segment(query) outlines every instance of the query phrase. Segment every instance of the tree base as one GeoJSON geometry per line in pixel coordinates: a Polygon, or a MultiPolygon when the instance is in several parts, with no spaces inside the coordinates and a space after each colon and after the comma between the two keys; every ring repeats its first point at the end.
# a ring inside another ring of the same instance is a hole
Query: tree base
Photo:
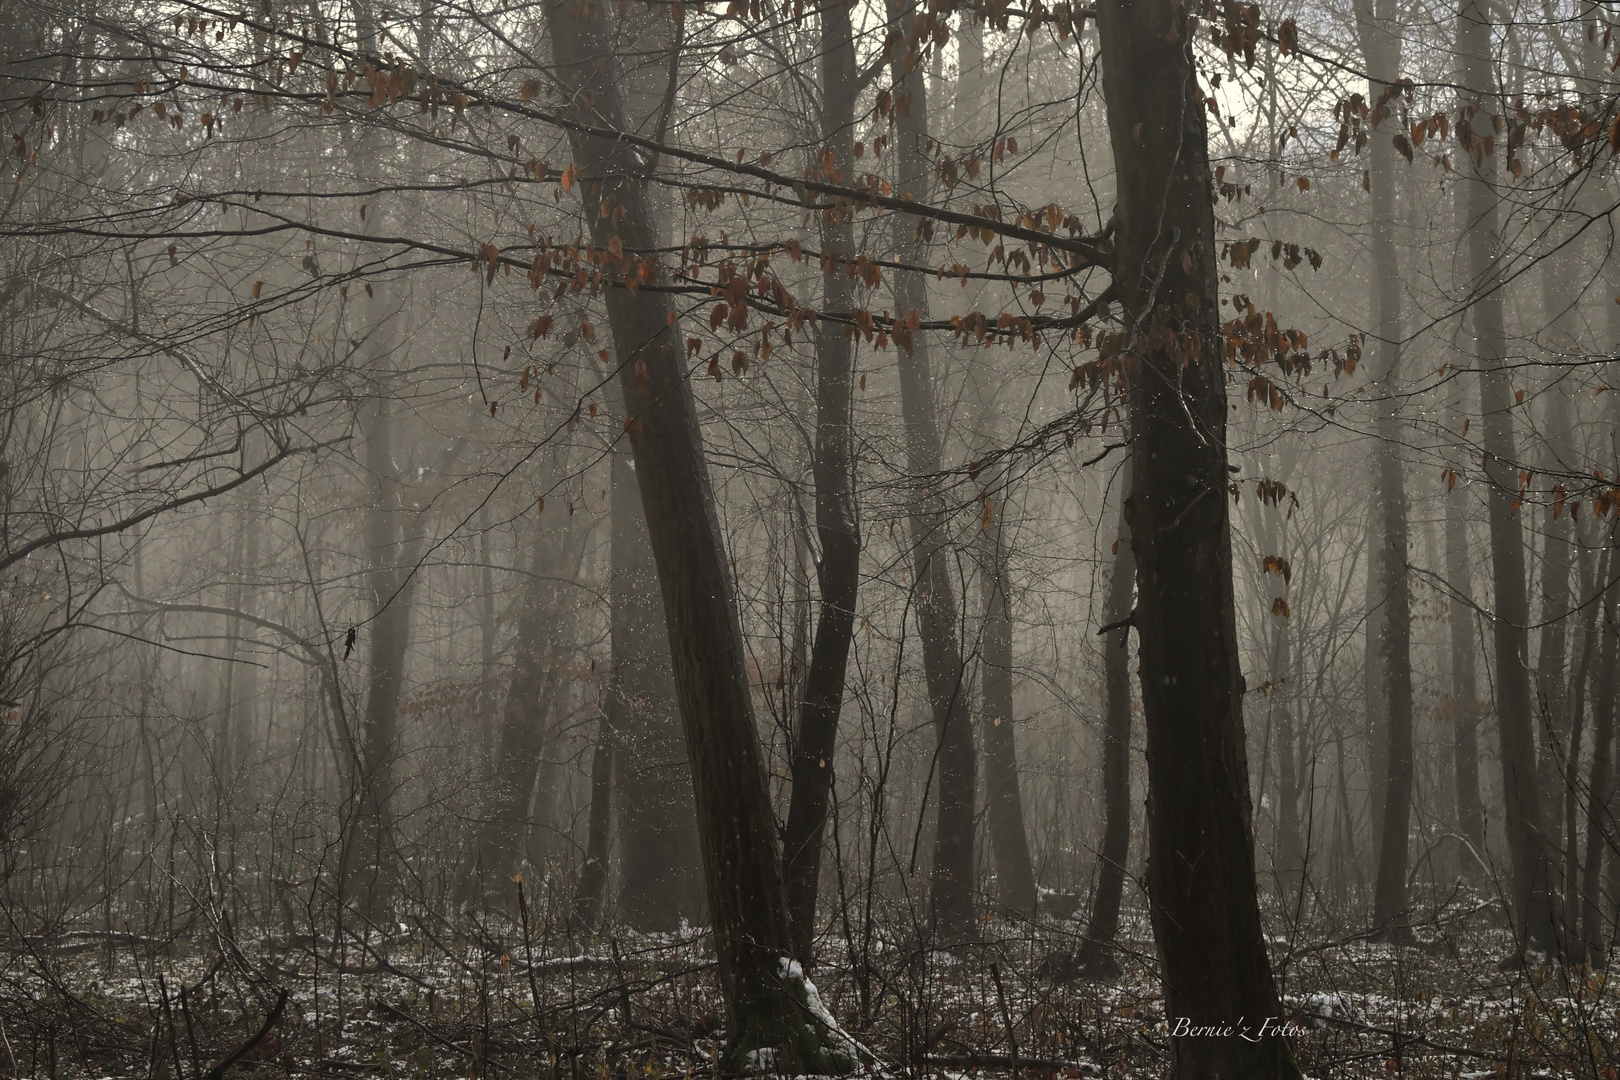
{"type": "Polygon", "coordinates": [[[746,1075],[847,1076],[860,1070],[860,1048],[824,1006],[813,983],[806,978],[799,963],[783,957],[775,972],[761,974],[746,991],[739,986],[735,1008],[739,1030],[733,1033],[725,1053],[728,1067],[746,1075]]]}

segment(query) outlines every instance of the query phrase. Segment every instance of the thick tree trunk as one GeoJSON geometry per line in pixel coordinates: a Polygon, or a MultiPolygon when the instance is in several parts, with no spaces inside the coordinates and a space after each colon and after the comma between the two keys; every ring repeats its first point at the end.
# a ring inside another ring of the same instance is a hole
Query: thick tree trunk
{"type": "MultiPolygon", "coordinates": [[[[812,465],[816,491],[816,524],[821,553],[818,569],[820,605],[791,763],[792,788],[784,835],[784,872],[799,955],[808,961],[813,953],[820,865],[834,771],[834,758],[859,581],[860,535],[854,507],[851,414],[854,338],[846,324],[823,318],[816,323],[816,430],[812,465]]],[[[857,90],[856,59],[849,8],[837,1],[820,9],[823,149],[832,153],[834,169],[847,181],[853,178],[854,109],[857,90]]],[[[847,314],[853,309],[854,210],[837,208],[821,212],[824,313],[847,314]]]]}
{"type": "MultiPolygon", "coordinates": [[[[606,302],[640,491],[663,598],[677,697],[688,749],[721,987],[727,1004],[730,1064],[739,1065],[755,1050],[770,1050],[774,1068],[788,1073],[846,1071],[854,1067],[853,1045],[839,1033],[806,1023],[807,986],[791,957],[793,942],[761,746],[757,734],[740,621],[708,472],[675,309],[665,293],[623,287],[623,275],[659,281],[653,209],[642,156],[615,140],[571,134],[573,160],[583,173],[591,238],[610,276],[606,302]]],[[[560,79],[574,90],[572,114],[585,123],[624,131],[628,124],[614,52],[610,10],[596,3],[548,0],[544,8],[560,79]]]]}
{"type": "MultiPolygon", "coordinates": [[[[916,607],[926,679],[938,742],[931,786],[937,790],[938,809],[930,887],[931,913],[936,932],[948,939],[962,939],[974,933],[974,803],[977,767],[957,618],[957,593],[945,547],[947,519],[935,478],[940,473],[942,450],[934,400],[934,384],[927,336],[919,333],[902,344],[898,357],[908,470],[914,479],[908,512],[916,590],[916,607]]],[[[932,166],[928,150],[928,105],[925,72],[919,55],[928,37],[915,23],[915,3],[888,2],[888,24],[906,35],[906,45],[890,54],[896,98],[906,101],[895,117],[900,196],[927,200],[932,166]]],[[[924,322],[930,317],[926,277],[917,271],[893,271],[893,294],[898,319],[914,313],[924,322]]],[[[912,218],[894,216],[894,246],[897,260],[912,266],[921,265],[922,249],[912,218]]]]}
{"type": "Polygon", "coordinates": [[[1120,969],[1113,956],[1131,836],[1130,747],[1132,697],[1129,664],[1129,628],[1136,581],[1131,529],[1125,504],[1131,489],[1131,467],[1128,459],[1120,474],[1121,507],[1117,528],[1107,606],[1107,632],[1104,639],[1105,718],[1103,740],[1104,833],[1096,887],[1079,960],[1080,968],[1109,976],[1120,969]]]}
{"type": "Polygon", "coordinates": [[[610,640],[612,656],[605,712],[617,739],[614,787],[617,798],[621,857],[617,919],[637,931],[676,931],[683,920],[695,924],[703,915],[701,865],[691,779],[676,697],[664,609],[633,461],[627,453],[616,452],[612,459],[611,500],[610,640]]]}
{"type": "Polygon", "coordinates": [[[1227,500],[1226,371],[1219,314],[1210,169],[1203,103],[1192,60],[1190,20],[1172,0],[1105,0],[1097,5],[1108,119],[1118,181],[1117,232],[1114,279],[1126,320],[1119,351],[1130,377],[1133,472],[1130,520],[1138,581],[1136,612],[1149,770],[1149,890],[1171,1036],[1172,1075],[1180,1080],[1256,1080],[1301,1076],[1287,1041],[1258,1023],[1282,1013],[1266,952],[1257,901],[1227,500]],[[1232,1036],[1201,1037],[1190,1029],[1232,1024],[1232,1036]]]}
{"type": "Polygon", "coordinates": [[[1467,246],[1471,271],[1472,308],[1480,373],[1483,438],[1489,485],[1491,558],[1496,610],[1493,622],[1498,723],[1507,831],[1514,874],[1513,891],[1521,950],[1546,955],[1558,947],[1552,909],[1550,865],[1536,765],[1535,725],[1528,664],[1528,610],[1523,537],[1517,518],[1519,461],[1512,417],[1514,399],[1505,365],[1505,336],[1499,258],[1499,198],[1495,188],[1496,162],[1484,141],[1494,135],[1493,115],[1499,108],[1489,42],[1489,16],[1483,0],[1464,0],[1458,22],[1458,49],[1462,62],[1463,114],[1457,125],[1464,155],[1474,155],[1472,167],[1464,170],[1469,191],[1467,246]]]}
{"type": "Polygon", "coordinates": [[[1375,438],[1374,471],[1378,518],[1380,635],[1377,644],[1384,682],[1387,747],[1382,774],[1371,778],[1378,787],[1378,861],[1374,895],[1373,929],[1386,940],[1410,940],[1407,886],[1413,763],[1410,578],[1407,568],[1407,508],[1399,449],[1401,438],[1398,387],[1402,325],[1400,268],[1396,244],[1396,157],[1391,132],[1400,122],[1379,126],[1396,105],[1391,94],[1400,66],[1400,51],[1393,0],[1357,0],[1356,9],[1358,30],[1369,73],[1369,96],[1374,112],[1370,176],[1373,273],[1370,284],[1370,306],[1373,329],[1375,438]]]}

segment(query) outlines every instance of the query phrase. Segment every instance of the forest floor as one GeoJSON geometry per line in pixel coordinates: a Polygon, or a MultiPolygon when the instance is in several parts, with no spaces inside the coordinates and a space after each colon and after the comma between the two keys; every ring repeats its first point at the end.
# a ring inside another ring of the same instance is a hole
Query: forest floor
{"type": "MultiPolygon", "coordinates": [[[[724,1013],[706,934],[580,936],[560,927],[525,929],[502,919],[465,924],[399,923],[388,933],[305,936],[211,933],[164,941],[92,930],[10,934],[0,946],[0,1074],[33,1078],[141,1077],[145,1080],[206,1080],[321,1076],[397,1080],[665,1080],[718,1075],[724,1013]]],[[[1510,942],[1487,905],[1452,905],[1449,917],[1421,928],[1417,946],[1395,947],[1323,933],[1271,939],[1287,1013],[1301,1065],[1316,1080],[1359,1077],[1570,1077],[1610,1080],[1620,1077],[1620,996],[1601,974],[1557,967],[1500,970],[1510,942]]],[[[1145,919],[1139,911],[1128,923],[1120,975],[1103,980],[1074,977],[1063,959],[1078,944],[1078,921],[987,922],[985,942],[946,951],[920,947],[917,937],[874,931],[863,963],[847,938],[825,938],[814,979],[832,1012],[875,1056],[869,1071],[900,1077],[1141,1078],[1165,1075],[1169,1034],[1145,919]]]]}

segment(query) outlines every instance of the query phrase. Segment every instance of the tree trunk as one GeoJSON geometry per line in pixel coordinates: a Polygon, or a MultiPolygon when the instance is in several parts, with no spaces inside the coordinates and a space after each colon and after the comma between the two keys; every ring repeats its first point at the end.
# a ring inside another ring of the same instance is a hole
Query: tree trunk
{"type": "Polygon", "coordinates": [[[1131,814],[1130,773],[1131,693],[1129,662],[1129,634],[1136,573],[1126,501],[1131,489],[1131,467],[1128,457],[1119,477],[1122,504],[1116,530],[1107,607],[1107,625],[1117,627],[1106,632],[1104,642],[1105,720],[1103,739],[1103,788],[1105,820],[1097,883],[1088,920],[1086,936],[1079,955],[1079,967],[1107,976],[1117,973],[1120,967],[1112,954],[1117,935],[1126,863],[1129,854],[1131,814]]]}
{"type": "MultiPolygon", "coordinates": [[[[1008,551],[1005,542],[1005,513],[992,508],[993,522],[980,542],[985,556],[981,576],[984,603],[982,679],[984,747],[989,835],[997,878],[997,900],[1004,909],[1028,917],[1035,916],[1037,892],[1024,818],[1014,725],[1013,641],[1010,602],[1007,591],[1008,551]]],[[[1003,510],[1007,504],[1005,484],[1000,489],[1003,510]]]]}
{"type": "MultiPolygon", "coordinates": [[[[675,309],[666,293],[623,287],[626,273],[650,284],[660,280],[653,212],[642,156],[616,140],[570,133],[571,155],[585,178],[586,217],[609,278],[606,301],[639,487],[663,597],[677,697],[688,749],[721,987],[727,1004],[730,1066],[740,1066],[753,1051],[769,1049],[775,1069],[790,1072],[850,1071],[855,1066],[853,1047],[840,1033],[805,1024],[808,988],[799,969],[789,961],[793,943],[761,747],[756,728],[740,621],[708,472],[675,309]]],[[[625,131],[628,122],[619,84],[610,11],[597,3],[550,0],[544,6],[560,80],[574,89],[570,113],[583,122],[625,131]]]]}
{"type": "MultiPolygon", "coordinates": [[[[935,478],[940,472],[942,451],[934,400],[934,385],[927,336],[920,333],[901,341],[898,358],[908,470],[913,478],[908,510],[918,619],[926,681],[938,741],[931,785],[938,790],[938,811],[930,886],[931,914],[936,932],[948,940],[963,940],[974,932],[974,803],[977,767],[957,622],[957,593],[945,547],[947,518],[935,478]]],[[[900,196],[925,201],[929,195],[928,106],[925,73],[920,54],[928,32],[914,23],[915,3],[889,0],[888,24],[906,34],[906,47],[894,49],[890,57],[896,97],[907,104],[894,110],[900,196]]],[[[895,270],[892,289],[898,319],[914,313],[925,322],[929,316],[926,276],[916,271],[895,270]]],[[[893,216],[895,258],[911,266],[921,265],[923,254],[916,223],[903,215],[893,216]]]]}
{"type": "Polygon", "coordinates": [[[617,740],[614,789],[618,797],[621,873],[616,917],[627,926],[641,931],[666,932],[678,929],[683,920],[695,923],[702,917],[702,883],[691,778],[677,704],[664,609],[632,458],[617,451],[612,460],[611,501],[610,639],[612,656],[606,713],[617,740]]]}
{"type": "Polygon", "coordinates": [[[1370,174],[1372,272],[1370,306],[1373,329],[1375,438],[1374,471],[1378,518],[1380,632],[1377,647],[1384,679],[1387,748],[1383,773],[1372,778],[1378,786],[1378,862],[1375,882],[1373,928],[1381,938],[1401,942],[1410,941],[1407,882],[1413,765],[1410,578],[1407,568],[1407,511],[1401,463],[1397,451],[1401,438],[1398,387],[1402,325],[1400,265],[1396,246],[1396,154],[1388,128],[1379,128],[1395,105],[1393,92],[1401,61],[1393,0],[1356,0],[1357,27],[1369,74],[1368,94],[1373,108],[1370,174]]]}
{"type": "Polygon", "coordinates": [[[1585,959],[1595,966],[1603,966],[1607,955],[1606,926],[1602,909],[1603,885],[1602,865],[1606,856],[1612,859],[1614,854],[1608,851],[1608,830],[1613,828],[1609,796],[1614,782],[1614,750],[1617,685],[1620,680],[1620,624],[1617,620],[1617,600],[1620,596],[1620,588],[1609,589],[1603,604],[1603,639],[1598,691],[1594,705],[1594,748],[1588,786],[1587,825],[1580,938],[1584,945],[1585,959]]]}
{"type": "Polygon", "coordinates": [[[1488,12],[1482,0],[1464,0],[1458,23],[1458,49],[1462,62],[1463,112],[1457,126],[1463,153],[1474,156],[1471,168],[1465,169],[1469,198],[1467,246],[1471,271],[1472,306],[1479,366],[1483,439],[1489,484],[1491,557],[1496,609],[1493,621],[1498,723],[1507,833],[1513,866],[1515,910],[1521,951],[1546,955],[1558,946],[1552,914],[1550,867],[1536,767],[1534,723],[1528,664],[1528,613],[1523,537],[1517,521],[1519,464],[1512,415],[1514,399],[1505,365],[1505,335],[1499,261],[1499,198],[1495,188],[1496,162],[1484,141],[1494,135],[1493,112],[1499,107],[1491,58],[1488,12]]]}
{"type": "Polygon", "coordinates": [[[414,582],[404,555],[398,473],[392,444],[393,426],[389,395],[380,392],[367,403],[364,424],[366,465],[373,482],[373,503],[366,515],[367,585],[375,610],[370,622],[368,688],[361,729],[359,793],[361,821],[357,856],[367,892],[365,901],[368,912],[379,913],[390,899],[393,885],[392,799],[394,791],[394,767],[398,751],[398,710],[402,688],[414,582]]]}
{"type": "MultiPolygon", "coordinates": [[[[1460,854],[1459,868],[1464,877],[1477,881],[1485,867],[1486,845],[1483,804],[1480,797],[1477,728],[1481,710],[1475,697],[1477,684],[1471,555],[1469,549],[1465,505],[1466,489],[1461,492],[1449,490],[1445,500],[1445,546],[1447,574],[1451,596],[1448,605],[1451,692],[1448,707],[1452,730],[1452,759],[1457,826],[1460,838],[1471,849],[1460,854]]],[[[1460,376],[1456,377],[1447,426],[1455,433],[1462,429],[1460,376]]]]}
{"type": "Polygon", "coordinates": [[[512,672],[496,735],[496,755],[480,838],[479,864],[486,877],[486,892],[503,898],[508,894],[506,877],[524,857],[531,819],[530,804],[538,771],[550,734],[548,721],[560,686],[562,636],[558,631],[562,618],[559,577],[570,570],[569,538],[542,524],[532,546],[529,580],[525,583],[513,645],[512,672]]]}
{"type": "Polygon", "coordinates": [[[576,887],[573,912],[575,921],[588,931],[595,928],[605,894],[609,860],[614,744],[614,735],[609,713],[605,712],[600,721],[592,758],[591,779],[591,795],[585,863],[576,887]]]}
{"type": "MultiPolygon", "coordinates": [[[[812,465],[816,492],[816,522],[821,554],[817,569],[821,603],[804,689],[792,761],[792,787],[784,835],[784,871],[798,954],[808,962],[813,952],[820,864],[834,772],[833,767],[859,580],[860,534],[853,501],[851,405],[854,339],[847,324],[824,319],[816,322],[816,431],[812,465]]],[[[846,180],[853,179],[854,113],[857,89],[856,59],[849,7],[835,2],[820,9],[823,148],[833,154],[833,166],[846,180]]],[[[847,314],[853,309],[854,280],[849,271],[854,257],[853,209],[840,207],[821,212],[824,313],[847,314]]]]}
{"type": "Polygon", "coordinates": [[[1211,180],[1203,103],[1192,60],[1190,21],[1171,0],[1102,0],[1097,7],[1108,121],[1117,175],[1117,236],[1113,274],[1126,325],[1117,344],[1129,376],[1133,472],[1130,523],[1139,584],[1136,611],[1149,775],[1149,890],[1171,1036],[1172,1076],[1182,1080],[1254,1080],[1301,1076],[1288,1043],[1256,1022],[1282,1013],[1263,938],[1257,900],[1227,499],[1225,362],[1218,304],[1211,180]],[[1229,1037],[1198,1037],[1190,1028],[1231,1024],[1229,1037]]]}

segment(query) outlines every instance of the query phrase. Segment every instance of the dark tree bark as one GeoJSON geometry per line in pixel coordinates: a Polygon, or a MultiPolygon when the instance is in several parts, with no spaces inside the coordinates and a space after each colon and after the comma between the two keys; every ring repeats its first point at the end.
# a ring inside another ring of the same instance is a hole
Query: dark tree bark
{"type": "MultiPolygon", "coordinates": [[[[813,955],[820,864],[834,773],[833,765],[859,581],[860,534],[853,501],[851,406],[854,340],[846,325],[822,318],[815,327],[817,365],[815,442],[812,461],[820,558],[817,565],[820,605],[791,762],[792,788],[784,835],[784,870],[799,955],[807,960],[813,955]]],[[[832,167],[847,181],[853,177],[854,114],[857,91],[856,57],[849,8],[837,1],[820,9],[823,150],[832,152],[832,167]]],[[[841,207],[821,212],[824,313],[848,313],[853,309],[854,210],[841,207]]]]}
{"type": "Polygon", "coordinates": [[[615,452],[612,463],[611,498],[610,643],[612,657],[605,712],[617,742],[614,790],[617,796],[621,868],[617,920],[636,930],[663,932],[677,930],[683,920],[696,924],[703,916],[701,863],[690,773],[677,703],[664,610],[633,461],[628,454],[615,452]]]}
{"type": "MultiPolygon", "coordinates": [[[[855,1065],[852,1044],[839,1033],[808,1022],[806,985],[791,957],[793,942],[761,747],[757,732],[731,575],[713,496],[675,309],[665,293],[624,287],[624,277],[661,279],[646,160],[619,140],[570,133],[571,154],[584,177],[590,235],[609,275],[606,303],[640,492],[662,592],[677,696],[688,749],[720,980],[728,1010],[729,1056],[734,1067],[755,1050],[771,1049],[775,1069],[788,1072],[844,1072],[855,1065]]],[[[544,8],[560,79],[575,90],[569,112],[584,124],[623,131],[628,124],[613,47],[612,12],[597,3],[548,0],[544,8]]]]}
{"type": "Polygon", "coordinates": [[[1125,311],[1120,350],[1130,381],[1133,477],[1130,520],[1138,583],[1136,611],[1149,776],[1149,891],[1171,1035],[1172,1076],[1186,1080],[1252,1080],[1301,1076],[1286,1039],[1251,1029],[1249,1038],[1175,1035],[1180,1019],[1198,1027],[1282,1015],[1258,911],[1228,517],[1225,364],[1219,313],[1212,193],[1204,109],[1192,58],[1190,20],[1172,0],[1105,0],[1097,5],[1107,111],[1118,190],[1114,284],[1125,311]]]}
{"type": "MultiPolygon", "coordinates": [[[[947,515],[936,483],[942,457],[928,339],[924,334],[908,335],[897,344],[908,471],[914,479],[908,509],[918,620],[925,674],[938,742],[931,785],[937,792],[938,810],[930,885],[931,913],[936,932],[948,939],[962,940],[974,933],[974,806],[977,766],[958,627],[957,592],[946,550],[947,515]]],[[[890,58],[896,97],[907,101],[907,108],[894,110],[899,194],[922,202],[928,198],[931,175],[926,74],[920,55],[929,33],[917,24],[915,3],[888,2],[888,24],[906,35],[904,47],[893,49],[890,58]]],[[[929,319],[927,277],[916,271],[893,271],[893,294],[898,318],[929,319]]],[[[915,220],[896,214],[893,241],[897,260],[911,266],[922,265],[922,245],[915,220]]]]}
{"type": "Polygon", "coordinates": [[[1105,821],[1097,883],[1087,924],[1086,938],[1079,953],[1079,968],[1106,976],[1119,972],[1119,965],[1113,955],[1130,843],[1131,800],[1130,787],[1131,683],[1129,665],[1129,628],[1136,578],[1131,531],[1124,502],[1131,490],[1131,470],[1128,458],[1120,477],[1122,504],[1117,528],[1107,606],[1107,631],[1104,644],[1105,718],[1103,749],[1103,786],[1105,821]]]}
{"type": "Polygon", "coordinates": [[[1393,0],[1357,0],[1356,15],[1361,46],[1369,68],[1369,94],[1374,111],[1370,175],[1373,273],[1370,284],[1373,331],[1375,424],[1374,475],[1378,517],[1380,634],[1377,643],[1384,684],[1387,748],[1382,775],[1373,778],[1378,785],[1378,864],[1375,882],[1373,928],[1382,938],[1400,942],[1410,941],[1407,890],[1413,763],[1410,578],[1407,568],[1407,506],[1398,448],[1402,439],[1398,390],[1402,325],[1400,265],[1396,245],[1396,154],[1389,130],[1378,125],[1394,107],[1392,96],[1401,61],[1393,0]]]}
{"type": "Polygon", "coordinates": [[[1522,531],[1516,518],[1519,462],[1513,423],[1514,400],[1505,365],[1505,336],[1499,251],[1499,198],[1495,188],[1496,159],[1484,142],[1495,133],[1491,117],[1501,108],[1491,64],[1488,12],[1482,0],[1464,0],[1458,22],[1458,51],[1461,59],[1462,117],[1458,123],[1459,140],[1473,167],[1464,169],[1469,196],[1466,243],[1471,271],[1472,310],[1479,367],[1483,437],[1489,493],[1490,546],[1496,610],[1493,625],[1498,725],[1508,839],[1514,875],[1513,892],[1521,951],[1549,955],[1558,945],[1552,910],[1550,860],[1538,779],[1528,649],[1529,612],[1522,531]]]}

